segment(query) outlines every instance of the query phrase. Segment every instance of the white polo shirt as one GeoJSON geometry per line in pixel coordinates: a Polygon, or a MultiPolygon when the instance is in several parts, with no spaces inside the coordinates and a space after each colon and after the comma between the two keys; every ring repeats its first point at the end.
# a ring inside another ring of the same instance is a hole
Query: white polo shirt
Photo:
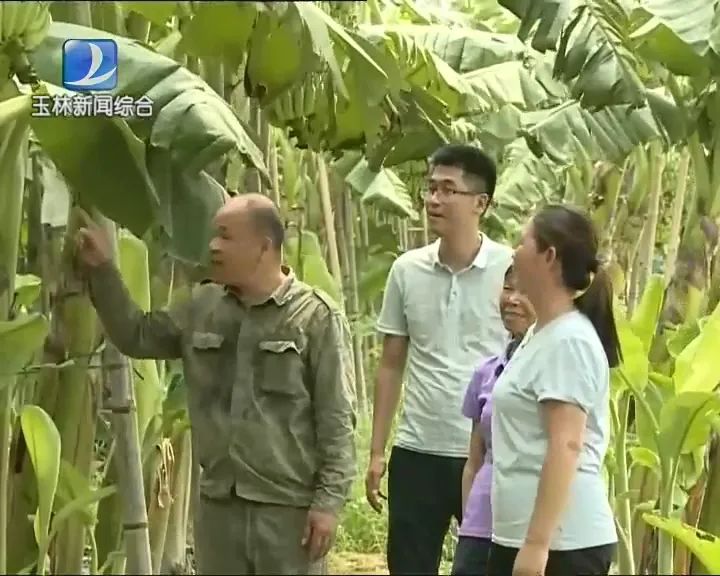
{"type": "Polygon", "coordinates": [[[403,408],[395,439],[395,446],[432,454],[457,457],[467,457],[472,422],[463,416],[461,410],[464,394],[475,367],[490,356],[500,354],[510,339],[500,317],[499,302],[506,271],[512,261],[512,249],[482,234],[482,245],[473,263],[457,273],[440,262],[438,254],[440,241],[404,253],[393,263],[385,289],[383,304],[377,324],[378,331],[384,334],[409,336],[407,380],[404,390],[403,408]]]}

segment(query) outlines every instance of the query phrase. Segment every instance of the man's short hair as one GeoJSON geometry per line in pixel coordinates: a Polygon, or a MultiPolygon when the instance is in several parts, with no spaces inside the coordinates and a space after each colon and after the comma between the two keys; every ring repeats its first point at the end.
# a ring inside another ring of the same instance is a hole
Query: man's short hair
{"type": "Polygon", "coordinates": [[[285,235],[285,229],[282,216],[278,208],[273,204],[265,204],[261,205],[256,205],[252,206],[250,216],[259,233],[270,238],[276,251],[280,252],[284,243],[285,235]]]}
{"type": "Polygon", "coordinates": [[[496,186],[497,172],[495,163],[491,157],[477,147],[465,144],[448,144],[437,149],[429,159],[430,168],[437,166],[450,166],[462,169],[464,173],[483,181],[485,185],[485,192],[491,200],[496,186]]]}

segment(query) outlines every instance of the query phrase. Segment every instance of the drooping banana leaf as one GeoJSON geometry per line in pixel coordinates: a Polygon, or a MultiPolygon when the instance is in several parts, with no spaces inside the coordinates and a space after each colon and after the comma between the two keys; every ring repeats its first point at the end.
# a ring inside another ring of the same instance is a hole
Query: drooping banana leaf
{"type": "Polygon", "coordinates": [[[546,110],[527,112],[523,114],[523,133],[531,149],[538,155],[544,154],[557,163],[567,165],[572,164],[580,151],[592,160],[621,161],[638,145],[662,136],[649,108],[633,108],[627,105],[609,106],[598,111],[591,112],[584,108],[576,101],[569,101],[559,106],[546,110]]]}
{"type": "MultiPolygon", "coordinates": [[[[75,193],[98,206],[102,211],[138,236],[142,236],[156,219],[159,198],[173,198],[173,218],[161,214],[161,222],[177,254],[195,260],[204,250],[204,245],[189,246],[190,239],[181,237],[186,231],[171,233],[170,221],[192,221],[193,215],[211,213],[217,205],[217,195],[208,188],[209,194],[202,194],[188,186],[176,186],[171,191],[161,187],[171,185],[174,179],[197,178],[208,165],[234,150],[248,163],[256,167],[266,182],[270,182],[262,153],[230,106],[200,78],[173,60],[156,53],[133,40],[82,26],[56,22],[51,27],[47,37],[31,57],[39,78],[52,85],[60,85],[62,73],[62,44],[69,38],[112,39],[118,44],[118,84],[112,94],[129,96],[136,100],[145,95],[152,101],[153,113],[150,118],[86,118],[64,117],[35,119],[44,147],[75,193]],[[156,158],[169,158],[174,178],[158,177],[167,173],[168,165],[152,166],[156,158]],[[129,150],[121,155],[105,142],[116,142],[129,150]],[[162,150],[167,154],[152,154],[142,151],[142,145],[162,150]],[[148,170],[154,178],[142,186],[148,170]],[[136,137],[131,136],[122,126],[130,126],[136,137]],[[176,211],[188,210],[184,216],[176,211]]],[[[52,92],[67,92],[55,86],[50,86],[52,92]]],[[[203,229],[197,238],[207,235],[203,229]]]]}
{"type": "Polygon", "coordinates": [[[345,181],[354,192],[361,195],[362,202],[372,205],[405,218],[415,219],[419,216],[417,211],[413,206],[412,200],[403,181],[390,169],[384,168],[376,172],[369,168],[367,161],[363,157],[345,177],[345,181]]]}
{"type": "Polygon", "coordinates": [[[391,25],[373,25],[360,27],[361,34],[369,36],[381,35],[390,32],[403,37],[411,38],[421,47],[430,50],[457,72],[464,74],[488,66],[521,59],[527,50],[516,35],[490,32],[462,27],[450,27],[441,25],[393,24],[391,25]]]}
{"type": "Polygon", "coordinates": [[[542,52],[556,48],[564,23],[570,12],[572,7],[576,2],[572,0],[498,0],[498,3],[521,19],[521,24],[517,36],[524,41],[528,39],[532,30],[536,29],[530,45],[535,49],[542,52]]]}
{"type": "Polygon", "coordinates": [[[572,85],[572,95],[587,106],[602,106],[616,104],[641,104],[644,100],[644,85],[640,76],[641,66],[629,37],[632,30],[631,16],[627,13],[619,0],[603,0],[595,2],[584,2],[571,16],[563,30],[557,52],[555,72],[558,77],[572,85]]]}

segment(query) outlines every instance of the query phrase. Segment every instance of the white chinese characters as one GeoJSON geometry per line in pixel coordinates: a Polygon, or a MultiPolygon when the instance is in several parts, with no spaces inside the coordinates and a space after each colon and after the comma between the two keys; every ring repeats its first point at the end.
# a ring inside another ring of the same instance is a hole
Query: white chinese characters
{"type": "Polygon", "coordinates": [[[128,95],[116,96],[103,93],[99,94],[63,94],[55,96],[45,95],[32,95],[32,117],[94,117],[103,116],[108,117],[131,118],[135,117],[144,118],[153,116],[153,101],[146,95],[136,99],[128,95]]]}

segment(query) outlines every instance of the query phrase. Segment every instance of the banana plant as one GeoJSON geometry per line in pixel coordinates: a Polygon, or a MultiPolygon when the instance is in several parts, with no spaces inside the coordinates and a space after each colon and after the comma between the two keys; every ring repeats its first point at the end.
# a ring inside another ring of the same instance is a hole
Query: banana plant
{"type": "Polygon", "coordinates": [[[27,52],[35,48],[43,39],[51,22],[47,2],[5,2],[0,8],[0,107],[0,172],[3,182],[0,198],[0,326],[0,333],[9,340],[3,348],[7,363],[3,363],[2,385],[0,393],[0,495],[0,571],[8,572],[9,491],[10,475],[10,449],[15,418],[13,407],[15,397],[17,373],[32,357],[41,344],[47,331],[47,321],[42,317],[24,314],[16,309],[15,294],[16,271],[27,161],[29,129],[30,97],[21,94],[14,76],[19,75],[20,82],[33,82],[32,74],[28,74],[27,52]]]}
{"type": "MultiPolygon", "coordinates": [[[[713,422],[720,414],[720,397],[713,391],[720,379],[720,369],[712,358],[720,342],[720,307],[703,320],[702,326],[665,333],[665,341],[674,361],[657,363],[651,360],[663,306],[664,282],[662,275],[653,275],[650,280],[634,313],[627,320],[620,308],[617,312],[618,324],[624,355],[623,364],[613,371],[613,395],[612,402],[614,449],[614,501],[620,538],[619,570],[630,573],[646,569],[641,563],[645,543],[634,532],[642,527],[632,518],[657,509],[658,517],[671,519],[687,504],[687,492],[697,483],[705,463],[704,459],[713,422]],[[629,411],[634,406],[634,417],[629,411]]],[[[669,532],[663,531],[658,535],[657,574],[673,574],[673,557],[675,546],[669,532]]]]}

